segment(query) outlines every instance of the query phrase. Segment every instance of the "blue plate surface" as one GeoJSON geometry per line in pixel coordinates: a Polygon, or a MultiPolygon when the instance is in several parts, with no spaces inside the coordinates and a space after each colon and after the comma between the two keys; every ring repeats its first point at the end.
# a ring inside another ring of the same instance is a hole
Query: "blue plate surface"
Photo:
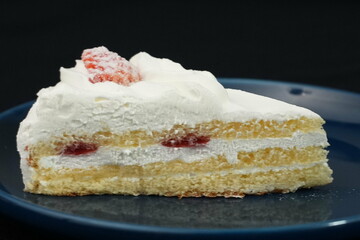
{"type": "Polygon", "coordinates": [[[19,123],[27,114],[32,102],[18,106],[0,114],[0,210],[23,221],[51,230],[74,236],[80,236],[96,239],[100,237],[132,239],[205,239],[240,239],[240,237],[248,237],[252,239],[262,239],[266,237],[275,237],[279,239],[305,239],[303,238],[331,239],[335,236],[352,237],[359,235],[360,221],[360,94],[302,84],[245,79],[219,79],[225,87],[240,89],[268,96],[311,109],[320,114],[328,122],[325,126],[330,142],[329,152],[330,165],[334,172],[334,182],[330,185],[303,190],[288,194],[270,194],[262,196],[248,196],[243,199],[205,198],[188,198],[182,199],[151,196],[97,196],[75,197],[56,197],[30,194],[22,191],[23,187],[19,165],[19,158],[16,148],[16,135],[19,123]]]}

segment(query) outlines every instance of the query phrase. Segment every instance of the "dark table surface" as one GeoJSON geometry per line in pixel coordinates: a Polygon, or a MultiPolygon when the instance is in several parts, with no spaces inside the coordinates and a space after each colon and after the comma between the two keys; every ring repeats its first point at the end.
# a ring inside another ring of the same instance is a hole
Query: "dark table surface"
{"type": "MultiPolygon", "coordinates": [[[[157,56],[168,57],[182,63],[188,68],[211,70],[216,76],[233,77],[252,77],[314,84],[359,92],[360,66],[360,14],[360,4],[336,1],[327,4],[313,3],[284,4],[279,2],[265,3],[257,0],[237,6],[230,4],[212,4],[207,1],[187,4],[182,1],[172,1],[168,3],[153,1],[146,3],[139,1],[130,1],[126,4],[110,5],[103,1],[101,5],[91,1],[77,3],[51,2],[44,5],[32,1],[22,5],[1,3],[0,9],[1,49],[1,59],[2,81],[7,88],[1,87],[0,102],[0,111],[4,110],[35,98],[35,94],[40,88],[55,84],[58,80],[58,66],[71,66],[83,48],[106,45],[128,58],[139,50],[145,50],[157,56]]],[[[54,239],[51,232],[26,224],[0,213],[0,240],[27,239],[54,239]]],[[[65,235],[54,238],[63,239],[65,235]]]]}
{"type": "Polygon", "coordinates": [[[22,239],[35,240],[52,239],[56,240],[57,239],[77,239],[68,236],[55,234],[55,235],[51,232],[47,231],[46,229],[42,229],[22,222],[0,213],[0,240],[13,240],[22,239]]]}

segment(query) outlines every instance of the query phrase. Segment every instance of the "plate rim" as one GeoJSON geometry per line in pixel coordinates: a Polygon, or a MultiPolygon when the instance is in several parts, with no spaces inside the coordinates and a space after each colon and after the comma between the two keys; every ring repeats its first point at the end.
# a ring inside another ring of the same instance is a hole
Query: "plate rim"
{"type": "Polygon", "coordinates": [[[280,226],[256,228],[233,228],[229,229],[223,228],[193,228],[171,227],[153,226],[140,224],[119,222],[88,217],[67,213],[47,208],[24,200],[6,192],[0,189],[0,200],[7,201],[5,204],[12,204],[21,208],[21,210],[25,209],[47,217],[54,218],[61,221],[65,221],[67,220],[77,224],[88,227],[106,228],[107,229],[127,231],[138,231],[144,233],[149,233],[154,232],[164,234],[209,234],[214,235],[218,234],[222,235],[227,233],[232,234],[243,234],[247,235],[250,234],[269,233],[267,234],[276,233],[284,233],[304,231],[315,230],[320,230],[328,229],[332,227],[338,227],[342,225],[351,225],[360,223],[360,214],[342,218],[303,224],[299,224],[280,226]]]}
{"type": "Polygon", "coordinates": [[[221,83],[231,83],[234,81],[240,81],[243,83],[247,84],[264,85],[277,85],[281,84],[281,85],[285,84],[290,87],[308,87],[317,89],[324,90],[341,93],[352,95],[359,97],[360,97],[360,93],[354,92],[347,90],[343,89],[339,89],[331,87],[318,85],[314,84],[297,82],[291,82],[276,80],[269,79],[251,78],[240,78],[224,77],[220,77],[216,79],[221,83]]]}
{"type": "MultiPolygon", "coordinates": [[[[360,214],[323,221],[309,223],[280,226],[256,228],[232,228],[228,229],[224,228],[189,228],[175,227],[155,226],[131,223],[118,222],[114,221],[95,218],[82,216],[51,209],[29,202],[21,198],[15,196],[1,189],[0,190],[0,203],[4,203],[0,210],[6,214],[11,215],[21,220],[20,213],[8,214],[3,208],[7,205],[12,205],[18,208],[22,211],[27,210],[60,221],[68,220],[75,224],[79,224],[84,227],[94,227],[100,229],[110,229],[118,231],[135,231],[141,233],[176,234],[207,234],[215,235],[234,234],[238,235],[261,234],[287,233],[294,232],[301,232],[313,230],[321,230],[343,226],[352,226],[355,224],[360,224],[360,214]]],[[[353,95],[360,97],[359,93],[349,91],[345,90],[315,85],[282,81],[265,80],[248,78],[218,78],[219,82],[223,84],[238,82],[248,84],[265,85],[263,84],[276,85],[286,85],[290,87],[310,87],[353,95]]],[[[15,114],[16,112],[29,107],[35,102],[32,100],[10,108],[0,113],[0,120],[5,119],[9,116],[15,114]]]]}

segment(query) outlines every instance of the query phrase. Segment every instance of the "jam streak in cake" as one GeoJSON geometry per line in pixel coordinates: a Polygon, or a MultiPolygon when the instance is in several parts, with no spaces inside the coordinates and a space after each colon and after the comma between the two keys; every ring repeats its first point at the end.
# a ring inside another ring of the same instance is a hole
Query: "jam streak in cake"
{"type": "Polygon", "coordinates": [[[191,133],[181,137],[176,137],[168,139],[160,143],[164,146],[169,147],[174,147],[178,148],[183,147],[195,147],[202,146],[206,144],[210,141],[210,137],[206,136],[198,136],[192,133],[191,133]]]}
{"type": "Polygon", "coordinates": [[[79,141],[75,141],[77,142],[73,142],[73,143],[66,146],[64,148],[61,152],[61,154],[68,155],[80,155],[92,153],[97,151],[98,147],[95,143],[87,143],[79,141]]]}

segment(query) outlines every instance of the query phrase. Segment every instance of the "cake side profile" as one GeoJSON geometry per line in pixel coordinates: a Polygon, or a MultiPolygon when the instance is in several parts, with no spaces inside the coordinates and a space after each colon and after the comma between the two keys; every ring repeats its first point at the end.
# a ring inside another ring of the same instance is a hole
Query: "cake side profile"
{"type": "Polygon", "coordinates": [[[298,189],[329,184],[332,180],[332,172],[327,163],[327,152],[324,148],[328,145],[326,134],[322,127],[324,120],[318,115],[310,110],[273,99],[238,90],[224,88],[210,72],[186,70],[179,64],[167,59],[159,59],[142,52],[131,58],[129,62],[103,47],[84,50],[81,60],[77,60],[74,68],[60,68],[61,81],[55,86],[43,89],[38,93],[38,98],[21,124],[17,137],[18,150],[21,157],[21,167],[26,192],[54,195],[122,194],[137,195],[156,195],[186,197],[209,196],[242,197],[247,194],[262,194],[272,192],[292,192],[298,189]]]}

